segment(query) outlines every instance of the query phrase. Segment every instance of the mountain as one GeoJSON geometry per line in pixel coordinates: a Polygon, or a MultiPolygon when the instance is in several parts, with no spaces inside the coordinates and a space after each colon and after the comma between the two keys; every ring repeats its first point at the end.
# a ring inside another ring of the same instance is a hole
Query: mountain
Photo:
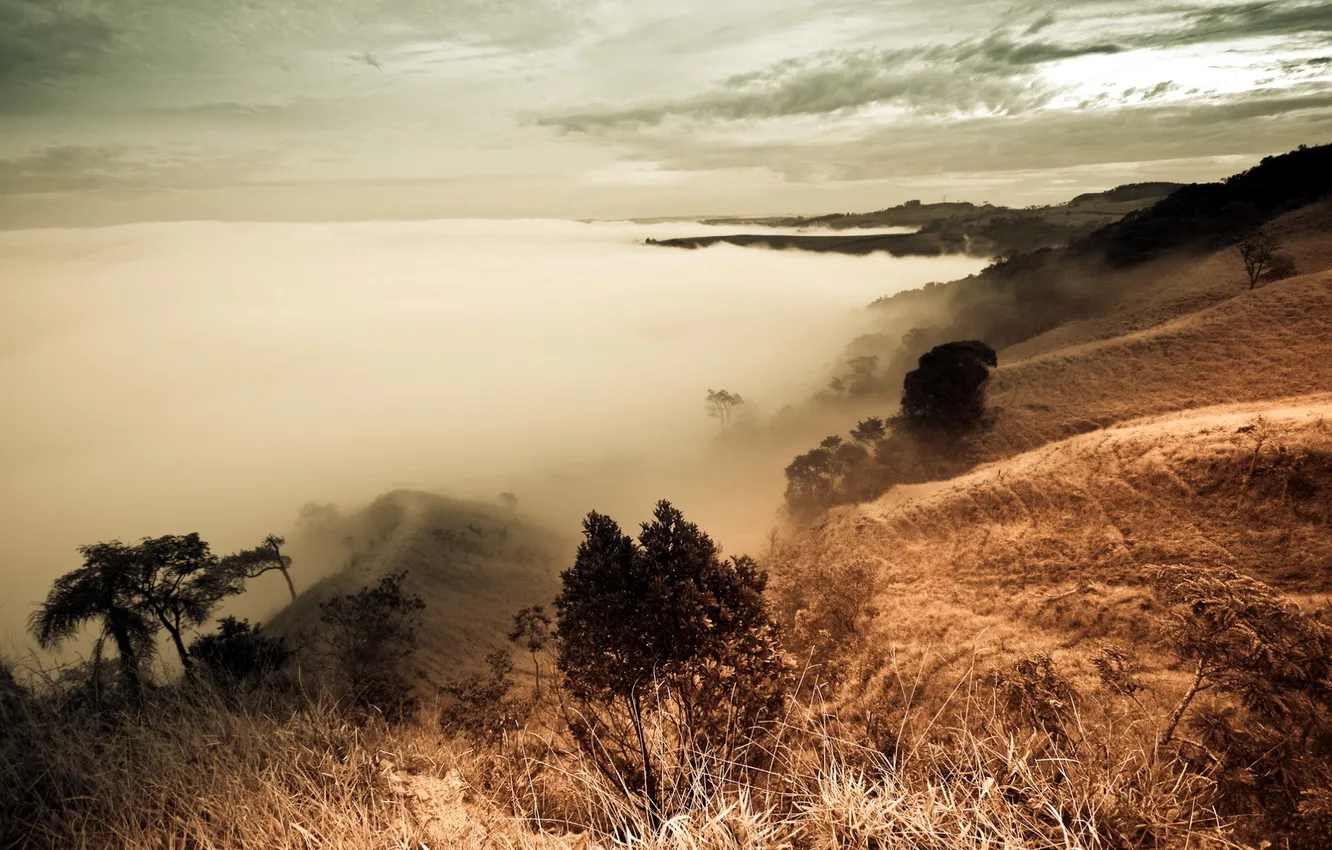
{"type": "Polygon", "coordinates": [[[417,491],[394,491],[348,516],[329,516],[307,527],[299,547],[344,565],[310,587],[266,625],[275,634],[294,635],[319,628],[319,605],[332,597],[355,592],[390,573],[407,570],[406,591],[422,597],[426,603],[415,662],[430,681],[439,682],[478,665],[486,654],[504,645],[514,612],[533,604],[548,604],[558,592],[558,574],[574,551],[572,542],[505,508],[417,491]]]}
{"type": "Polygon", "coordinates": [[[979,256],[996,256],[1065,245],[1129,214],[1149,206],[1182,186],[1170,183],[1141,183],[1117,187],[1104,192],[1083,194],[1064,204],[1019,209],[966,202],[924,203],[915,199],[895,207],[862,214],[838,214],[813,217],[727,218],[703,220],[709,226],[800,228],[810,231],[804,234],[739,234],[691,237],[652,241],[654,245],[692,249],[723,243],[736,245],[863,255],[881,251],[898,256],[964,253],[979,256]],[[916,228],[915,234],[847,234],[838,231],[889,228],[916,228]]]}

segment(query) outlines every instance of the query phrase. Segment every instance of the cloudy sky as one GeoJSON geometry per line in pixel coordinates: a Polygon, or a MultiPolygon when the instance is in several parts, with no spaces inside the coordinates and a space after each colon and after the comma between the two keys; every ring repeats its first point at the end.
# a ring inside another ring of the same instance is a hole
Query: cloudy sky
{"type": "Polygon", "coordinates": [[[312,218],[471,216],[605,216],[836,211],[882,207],[906,199],[951,197],[1021,204],[1061,199],[1081,190],[1146,179],[1215,179],[1296,144],[1332,142],[1332,2],[1129,2],[1109,0],[1021,3],[980,0],[349,0],[0,0],[0,227],[181,217],[312,218]]]}

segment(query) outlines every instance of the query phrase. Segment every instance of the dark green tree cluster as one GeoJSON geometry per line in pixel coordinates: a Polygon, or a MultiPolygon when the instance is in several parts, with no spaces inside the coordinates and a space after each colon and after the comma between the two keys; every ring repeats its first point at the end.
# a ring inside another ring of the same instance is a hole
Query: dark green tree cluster
{"type": "Polygon", "coordinates": [[[860,421],[846,439],[836,435],[825,438],[818,447],[797,457],[785,468],[787,512],[801,519],[815,516],[833,505],[874,499],[895,484],[914,482],[956,473],[968,465],[968,440],[986,425],[985,388],[991,368],[997,366],[997,355],[987,344],[977,341],[961,341],[936,346],[919,358],[918,368],[906,374],[900,413],[888,419],[873,417],[860,421]]]}

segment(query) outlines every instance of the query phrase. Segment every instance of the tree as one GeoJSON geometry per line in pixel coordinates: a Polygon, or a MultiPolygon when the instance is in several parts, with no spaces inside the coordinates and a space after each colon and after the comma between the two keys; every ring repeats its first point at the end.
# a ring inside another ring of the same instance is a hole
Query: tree
{"type": "Polygon", "coordinates": [[[142,667],[155,651],[155,637],[160,625],[139,593],[139,566],[123,545],[116,543],[81,547],[79,551],[84,557],[84,565],[58,578],[46,599],[30,618],[28,627],[42,648],[55,648],[74,635],[87,623],[100,620],[101,628],[94,644],[94,670],[99,669],[103,644],[108,638],[116,646],[121,679],[131,698],[137,698],[142,692],[142,667]]]}
{"type": "Polygon", "coordinates": [[[557,663],[573,696],[607,712],[618,705],[628,713],[636,740],[645,797],[653,818],[659,801],[657,775],[646,743],[644,715],[651,710],[670,714],[683,744],[702,750],[728,741],[774,715],[784,696],[788,673],[763,596],[768,578],[748,556],[723,560],[714,541],[667,501],[660,501],[635,542],[610,518],[592,511],[583,522],[584,536],[572,567],[562,573],[563,590],[556,601],[558,649],[557,663]],[[662,696],[653,707],[644,700],[651,690],[662,696]]]}
{"type": "Polygon", "coordinates": [[[274,570],[279,571],[285,580],[292,602],[298,597],[289,570],[293,560],[282,553],[281,548],[286,542],[282,536],[268,535],[258,547],[233,554],[224,559],[226,564],[241,571],[249,580],[274,570]]]}
{"type": "Polygon", "coordinates": [[[738,394],[723,390],[713,390],[709,389],[707,393],[705,408],[711,417],[719,420],[720,427],[724,430],[729,426],[734,408],[741,405],[746,401],[738,394]]]}
{"type": "Polygon", "coordinates": [[[1277,256],[1278,240],[1270,232],[1258,231],[1244,238],[1237,247],[1249,280],[1249,290],[1254,289],[1277,256]]]}
{"type": "Polygon", "coordinates": [[[979,426],[984,421],[984,388],[989,376],[989,367],[997,367],[997,355],[988,345],[979,341],[961,341],[939,345],[920,357],[918,368],[905,376],[902,404],[902,420],[909,430],[919,436],[938,434],[957,437],[979,426]]]}
{"type": "Polygon", "coordinates": [[[85,565],[58,579],[46,601],[30,620],[31,629],[43,647],[54,647],[73,635],[87,622],[101,618],[104,627],[95,644],[95,653],[100,653],[104,640],[110,637],[119,653],[122,677],[132,694],[141,690],[140,666],[155,654],[155,637],[160,628],[166,629],[186,670],[194,664],[183,642],[183,632],[206,621],[219,602],[242,591],[245,576],[220,562],[197,533],[144,539],[134,546],[113,540],[79,548],[85,565]]]}
{"type": "Polygon", "coordinates": [[[222,600],[243,591],[246,574],[229,563],[219,560],[196,532],[185,535],[170,535],[157,538],[146,538],[137,546],[125,547],[118,542],[98,545],[121,549],[139,567],[137,591],[168,633],[186,671],[194,666],[183,640],[183,631],[203,624],[222,600]]]}
{"type": "Polygon", "coordinates": [[[226,682],[257,681],[282,669],[292,656],[283,638],[264,635],[260,625],[251,625],[248,620],[238,620],[232,616],[221,619],[215,632],[197,636],[189,647],[189,655],[216,677],[226,682]]]}
{"type": "Polygon", "coordinates": [[[865,420],[860,421],[850,434],[854,441],[868,448],[873,448],[887,436],[887,429],[882,417],[871,417],[865,420]]]}
{"type": "Polygon", "coordinates": [[[534,664],[535,674],[535,692],[539,695],[541,674],[538,654],[546,648],[553,637],[551,629],[552,618],[541,605],[523,608],[514,616],[513,627],[508,636],[510,642],[525,647],[530,654],[534,664]]]}
{"type": "Polygon", "coordinates": [[[518,497],[512,492],[505,491],[499,494],[499,500],[510,512],[515,511],[518,503],[518,497]]]}
{"type": "Polygon", "coordinates": [[[340,674],[354,702],[363,707],[390,712],[395,716],[402,716],[414,702],[407,661],[415,653],[417,628],[426,603],[418,596],[405,591],[406,571],[383,576],[378,582],[355,593],[336,597],[320,605],[321,620],[327,628],[322,636],[325,655],[340,674]]]}

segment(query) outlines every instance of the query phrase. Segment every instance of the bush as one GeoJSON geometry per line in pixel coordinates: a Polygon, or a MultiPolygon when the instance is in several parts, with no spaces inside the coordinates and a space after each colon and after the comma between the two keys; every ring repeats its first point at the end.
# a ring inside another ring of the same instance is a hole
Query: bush
{"type": "Polygon", "coordinates": [[[262,633],[262,627],[233,617],[226,617],[220,621],[214,633],[197,636],[189,647],[189,655],[222,684],[254,683],[280,671],[288,662],[293,654],[281,637],[271,637],[262,633]]]}
{"type": "Polygon", "coordinates": [[[1291,847],[1321,848],[1325,818],[1319,791],[1332,785],[1332,628],[1259,581],[1230,570],[1171,565],[1153,574],[1154,593],[1170,615],[1169,642],[1181,659],[1193,663],[1192,682],[1168,720],[1160,742],[1170,744],[1184,719],[1199,738],[1182,742],[1203,767],[1216,772],[1223,802],[1231,813],[1261,812],[1265,817],[1266,838],[1279,831],[1291,847]],[[1197,696],[1208,689],[1231,699],[1193,708],[1197,696]]]}
{"type": "Polygon", "coordinates": [[[336,597],[321,605],[321,621],[327,626],[321,636],[323,655],[339,675],[345,691],[355,705],[401,719],[417,706],[415,678],[408,661],[416,650],[416,632],[425,603],[421,598],[405,591],[406,571],[385,575],[378,583],[352,594],[336,597]]]}
{"type": "Polygon", "coordinates": [[[557,600],[557,662],[569,690],[586,708],[574,719],[574,730],[589,751],[605,754],[604,768],[613,775],[638,774],[650,808],[659,803],[656,769],[647,747],[645,715],[652,712],[660,721],[656,729],[684,754],[731,749],[752,730],[776,718],[789,682],[789,666],[778,646],[775,628],[762,597],[768,578],[748,556],[723,560],[715,543],[668,502],[661,501],[635,543],[611,518],[592,512],[584,520],[584,536],[573,566],[562,574],[563,589],[557,600]]]}

